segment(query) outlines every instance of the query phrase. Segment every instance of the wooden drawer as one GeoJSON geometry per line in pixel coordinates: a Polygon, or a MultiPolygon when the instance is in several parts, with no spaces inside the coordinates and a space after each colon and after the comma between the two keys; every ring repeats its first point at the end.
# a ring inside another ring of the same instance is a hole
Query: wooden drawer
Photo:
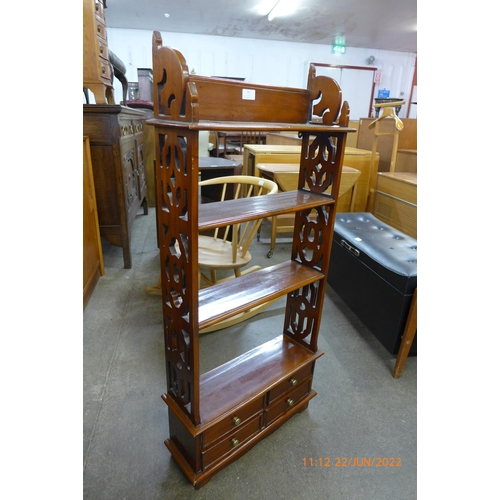
{"type": "Polygon", "coordinates": [[[313,364],[309,364],[295,372],[286,380],[279,384],[275,387],[269,391],[268,399],[267,404],[272,404],[276,399],[281,397],[283,394],[297,386],[301,385],[304,380],[312,374],[312,370],[313,364]]]}
{"type": "Polygon", "coordinates": [[[104,80],[108,80],[110,83],[111,79],[111,69],[109,61],[106,60],[100,57],[99,60],[100,65],[101,69],[101,78],[104,80]]]}
{"type": "Polygon", "coordinates": [[[247,421],[257,413],[263,411],[263,398],[259,398],[231,413],[226,417],[203,433],[203,447],[205,448],[225,434],[234,430],[238,427],[239,428],[243,427],[247,421]]]}
{"type": "Polygon", "coordinates": [[[104,23],[97,18],[96,19],[97,31],[97,35],[98,39],[101,38],[103,42],[107,42],[107,38],[106,27],[104,23]]]}
{"type": "Polygon", "coordinates": [[[225,437],[202,453],[202,468],[205,469],[225,455],[243,445],[246,440],[259,433],[262,426],[262,414],[259,414],[240,427],[232,433],[226,435],[225,437]]]}
{"type": "Polygon", "coordinates": [[[282,398],[277,400],[265,413],[265,425],[267,426],[283,414],[296,406],[303,398],[309,394],[311,385],[312,378],[310,378],[293,390],[285,394],[282,398]]]}
{"type": "Polygon", "coordinates": [[[101,2],[97,0],[95,2],[95,12],[96,16],[97,16],[103,20],[104,20],[104,8],[102,2],[101,2]]]}
{"type": "Polygon", "coordinates": [[[97,40],[99,48],[99,56],[105,59],[105,60],[109,60],[108,48],[107,43],[103,41],[98,37],[97,36],[97,40]]]}

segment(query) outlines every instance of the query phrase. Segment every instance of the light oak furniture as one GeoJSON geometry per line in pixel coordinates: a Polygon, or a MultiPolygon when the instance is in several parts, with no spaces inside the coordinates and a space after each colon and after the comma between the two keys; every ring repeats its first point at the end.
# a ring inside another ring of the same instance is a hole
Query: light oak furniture
{"type": "Polygon", "coordinates": [[[88,137],[83,137],[83,308],[85,309],[100,276],[104,275],[104,267],[100,235],[94,184],[90,146],[90,142],[88,137]]]}
{"type": "Polygon", "coordinates": [[[376,217],[393,227],[417,239],[417,174],[410,172],[382,172],[377,174],[377,179],[372,212],[376,217]]]}
{"type": "Polygon", "coordinates": [[[399,133],[404,127],[402,120],[398,117],[395,108],[405,103],[403,100],[398,102],[378,103],[374,105],[378,112],[382,107],[383,113],[370,123],[368,128],[373,130],[372,156],[370,168],[369,193],[367,206],[368,211],[372,211],[373,207],[375,186],[378,167],[375,161],[378,151],[378,143],[379,137],[392,137],[391,155],[389,167],[389,172],[394,172],[396,163],[399,139],[399,133]],[[394,124],[389,133],[381,130],[380,125],[382,122],[394,124]]]}
{"type": "MultiPolygon", "coordinates": [[[[265,145],[246,145],[244,149],[243,164],[243,173],[246,175],[258,175],[255,170],[255,165],[259,163],[267,164],[272,163],[300,163],[300,156],[301,146],[295,145],[279,145],[267,144],[265,145]]],[[[370,170],[372,159],[372,155],[371,150],[365,150],[346,146],[344,154],[343,165],[353,168],[361,172],[356,188],[354,211],[365,211],[367,207],[369,190],[370,170]]],[[[338,200],[341,205],[337,207],[337,211],[347,211],[349,206],[345,200],[338,200]]],[[[379,162],[378,152],[375,156],[375,168],[378,168],[379,162]]]]}
{"type": "Polygon", "coordinates": [[[123,248],[124,268],[131,268],[132,264],[131,247],[131,228],[139,208],[143,207],[144,215],[148,214],[147,193],[142,126],[144,116],[141,111],[117,105],[83,105],[83,133],[90,138],[91,153],[101,236],[112,244],[123,248]]]}
{"type": "Polygon", "coordinates": [[[83,86],[84,90],[90,90],[94,95],[96,104],[114,104],[114,98],[112,82],[112,69],[109,58],[104,10],[106,7],[106,0],[83,0],[83,86]]]}
{"type": "Polygon", "coordinates": [[[402,149],[398,149],[397,154],[396,164],[395,171],[400,172],[410,172],[417,173],[417,150],[402,149]]]}
{"type": "MultiPolygon", "coordinates": [[[[299,176],[299,170],[300,166],[297,164],[262,164],[260,163],[256,165],[256,169],[262,177],[275,181],[278,185],[280,191],[292,191],[298,188],[299,176]]],[[[338,210],[342,210],[342,201],[345,205],[345,196],[349,201],[347,211],[353,211],[355,202],[356,186],[361,172],[353,168],[344,166],[342,172],[337,204],[338,210]]],[[[294,217],[289,215],[283,215],[270,218],[271,228],[271,236],[270,249],[267,255],[270,259],[273,255],[278,233],[288,233],[293,232],[294,226],[294,217]]]]}
{"type": "MultiPolygon", "coordinates": [[[[417,150],[417,119],[413,118],[400,118],[404,126],[399,133],[398,146],[398,150],[417,150]]],[[[393,147],[393,138],[390,135],[378,137],[377,150],[380,156],[378,171],[383,172],[389,171],[393,147]]],[[[360,118],[358,132],[357,148],[368,150],[372,150],[374,135],[374,128],[370,129],[369,125],[373,122],[373,118],[360,118]]],[[[394,124],[391,120],[384,120],[379,123],[379,132],[390,134],[393,130],[394,124]]]]}
{"type": "Polygon", "coordinates": [[[165,443],[173,457],[192,484],[198,488],[307,406],[316,393],[312,387],[315,362],[322,354],[317,345],[335,217],[335,204],[338,194],[346,137],[348,131],[349,108],[346,102],[341,108],[341,92],[337,82],[327,77],[317,76],[311,64],[307,89],[283,88],[191,75],[181,52],[162,45],[160,32],[153,32],[153,66],[155,118],[149,121],[156,131],[157,204],[160,245],[161,278],[167,381],[167,390],[163,398],[168,407],[170,436],[165,443]],[[296,191],[218,203],[198,204],[198,130],[299,131],[304,134],[304,150],[301,154],[301,181],[296,191]],[[296,213],[294,237],[290,261],[199,290],[198,285],[198,235],[200,231],[286,213],[296,213]],[[283,329],[275,338],[204,374],[200,373],[199,332],[205,328],[273,299],[287,296],[283,329]],[[315,115],[322,115],[323,123],[311,123],[311,107],[315,115]],[[308,146],[310,134],[317,136],[312,145],[308,146]],[[314,221],[309,218],[311,212],[318,213],[314,221]],[[241,122],[234,122],[235,110],[241,122]],[[311,153],[321,151],[317,157],[311,153]],[[331,194],[324,192],[331,187],[331,194]]]}
{"type": "Polygon", "coordinates": [[[393,372],[393,377],[398,378],[401,376],[405,363],[413,343],[417,330],[417,288],[415,288],[410,308],[404,330],[399,350],[397,356],[393,372]]]}
{"type": "MultiPolygon", "coordinates": [[[[265,143],[269,145],[301,145],[301,138],[297,132],[290,133],[290,132],[273,132],[267,134],[265,143]]],[[[350,133],[347,137],[346,149],[350,147],[356,148],[357,140],[357,133],[350,133]]],[[[349,127],[358,129],[359,122],[357,121],[349,121],[349,127]]],[[[311,137],[310,142],[314,139],[311,137]]]]}

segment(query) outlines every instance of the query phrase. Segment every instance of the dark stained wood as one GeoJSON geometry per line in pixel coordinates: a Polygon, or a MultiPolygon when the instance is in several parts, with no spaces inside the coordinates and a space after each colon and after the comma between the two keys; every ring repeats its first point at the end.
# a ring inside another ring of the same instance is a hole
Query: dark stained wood
{"type": "Polygon", "coordinates": [[[312,387],[316,360],[323,354],[317,346],[341,174],[347,133],[356,131],[349,127],[349,105],[341,102],[341,89],[333,79],[316,75],[314,66],[310,67],[307,89],[292,89],[192,76],[183,56],[177,50],[162,46],[161,34],[153,32],[153,82],[154,118],[146,122],[155,128],[156,152],[157,205],[167,378],[167,390],[162,397],[168,407],[170,436],[164,443],[191,483],[198,488],[307,406],[316,393],[312,387]],[[198,155],[198,130],[225,131],[293,131],[302,134],[298,190],[256,198],[200,204],[198,197],[199,160],[198,155]],[[198,231],[281,214],[295,214],[294,232],[290,261],[199,290],[198,271],[198,231]],[[202,375],[199,366],[199,334],[202,329],[280,296],[286,296],[283,328],[278,337],[202,375]],[[313,107],[320,120],[311,121],[313,107]]]}
{"type": "Polygon", "coordinates": [[[142,125],[144,114],[140,111],[116,105],[83,105],[83,130],[85,135],[89,137],[93,169],[97,206],[100,228],[100,234],[112,244],[123,248],[124,267],[129,269],[132,265],[130,245],[132,224],[140,207],[143,207],[144,214],[148,214],[147,192],[142,125]]]}
{"type": "Polygon", "coordinates": [[[199,226],[200,230],[206,230],[240,222],[244,222],[269,216],[292,213],[302,210],[308,210],[325,205],[334,204],[335,200],[329,196],[314,194],[308,191],[290,191],[268,195],[264,197],[257,197],[248,199],[228,200],[223,203],[204,205],[201,206],[199,212],[199,226]]]}
{"type": "Polygon", "coordinates": [[[310,353],[285,337],[280,336],[201,376],[200,393],[202,404],[202,423],[207,423],[213,420],[218,416],[239,405],[249,398],[264,395],[272,388],[286,379],[292,378],[291,374],[307,365],[311,373],[311,363],[322,356],[323,352],[310,353]]]}
{"type": "Polygon", "coordinates": [[[218,284],[200,290],[199,299],[199,329],[201,330],[216,323],[276,298],[287,294],[322,278],[323,274],[315,270],[292,261],[288,261],[283,263],[244,275],[227,283],[218,284]]]}

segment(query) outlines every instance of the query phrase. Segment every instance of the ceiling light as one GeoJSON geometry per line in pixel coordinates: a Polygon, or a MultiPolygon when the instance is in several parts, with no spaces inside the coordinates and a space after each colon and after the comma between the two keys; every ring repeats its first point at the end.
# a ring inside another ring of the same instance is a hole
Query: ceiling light
{"type": "Polygon", "coordinates": [[[169,19],[170,15],[169,13],[165,13],[164,15],[167,19],[168,17],[169,19]]]}
{"type": "Polygon", "coordinates": [[[282,17],[290,15],[294,13],[298,8],[300,0],[278,0],[274,6],[271,10],[268,15],[268,20],[271,21],[276,17],[282,17]]]}

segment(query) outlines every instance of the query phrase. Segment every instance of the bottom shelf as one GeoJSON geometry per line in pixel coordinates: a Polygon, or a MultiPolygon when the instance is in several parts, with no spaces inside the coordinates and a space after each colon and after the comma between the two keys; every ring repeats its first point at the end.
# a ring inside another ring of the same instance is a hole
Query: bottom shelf
{"type": "Polygon", "coordinates": [[[295,414],[306,409],[310,400],[317,395],[312,386],[315,362],[324,353],[320,351],[313,353],[285,336],[280,336],[202,375],[200,382],[200,425],[195,425],[180,413],[174,401],[167,395],[162,396],[169,408],[169,423],[170,437],[165,443],[173,457],[194,486],[198,488],[210,480],[215,474],[251,449],[257,443],[273,432],[295,414]]]}
{"type": "Polygon", "coordinates": [[[324,354],[320,351],[313,353],[284,336],[279,336],[202,375],[200,381],[200,407],[201,429],[206,423],[211,423],[223,418],[225,413],[236,408],[250,398],[254,398],[264,394],[274,386],[287,379],[290,374],[311,363],[324,354]]]}

